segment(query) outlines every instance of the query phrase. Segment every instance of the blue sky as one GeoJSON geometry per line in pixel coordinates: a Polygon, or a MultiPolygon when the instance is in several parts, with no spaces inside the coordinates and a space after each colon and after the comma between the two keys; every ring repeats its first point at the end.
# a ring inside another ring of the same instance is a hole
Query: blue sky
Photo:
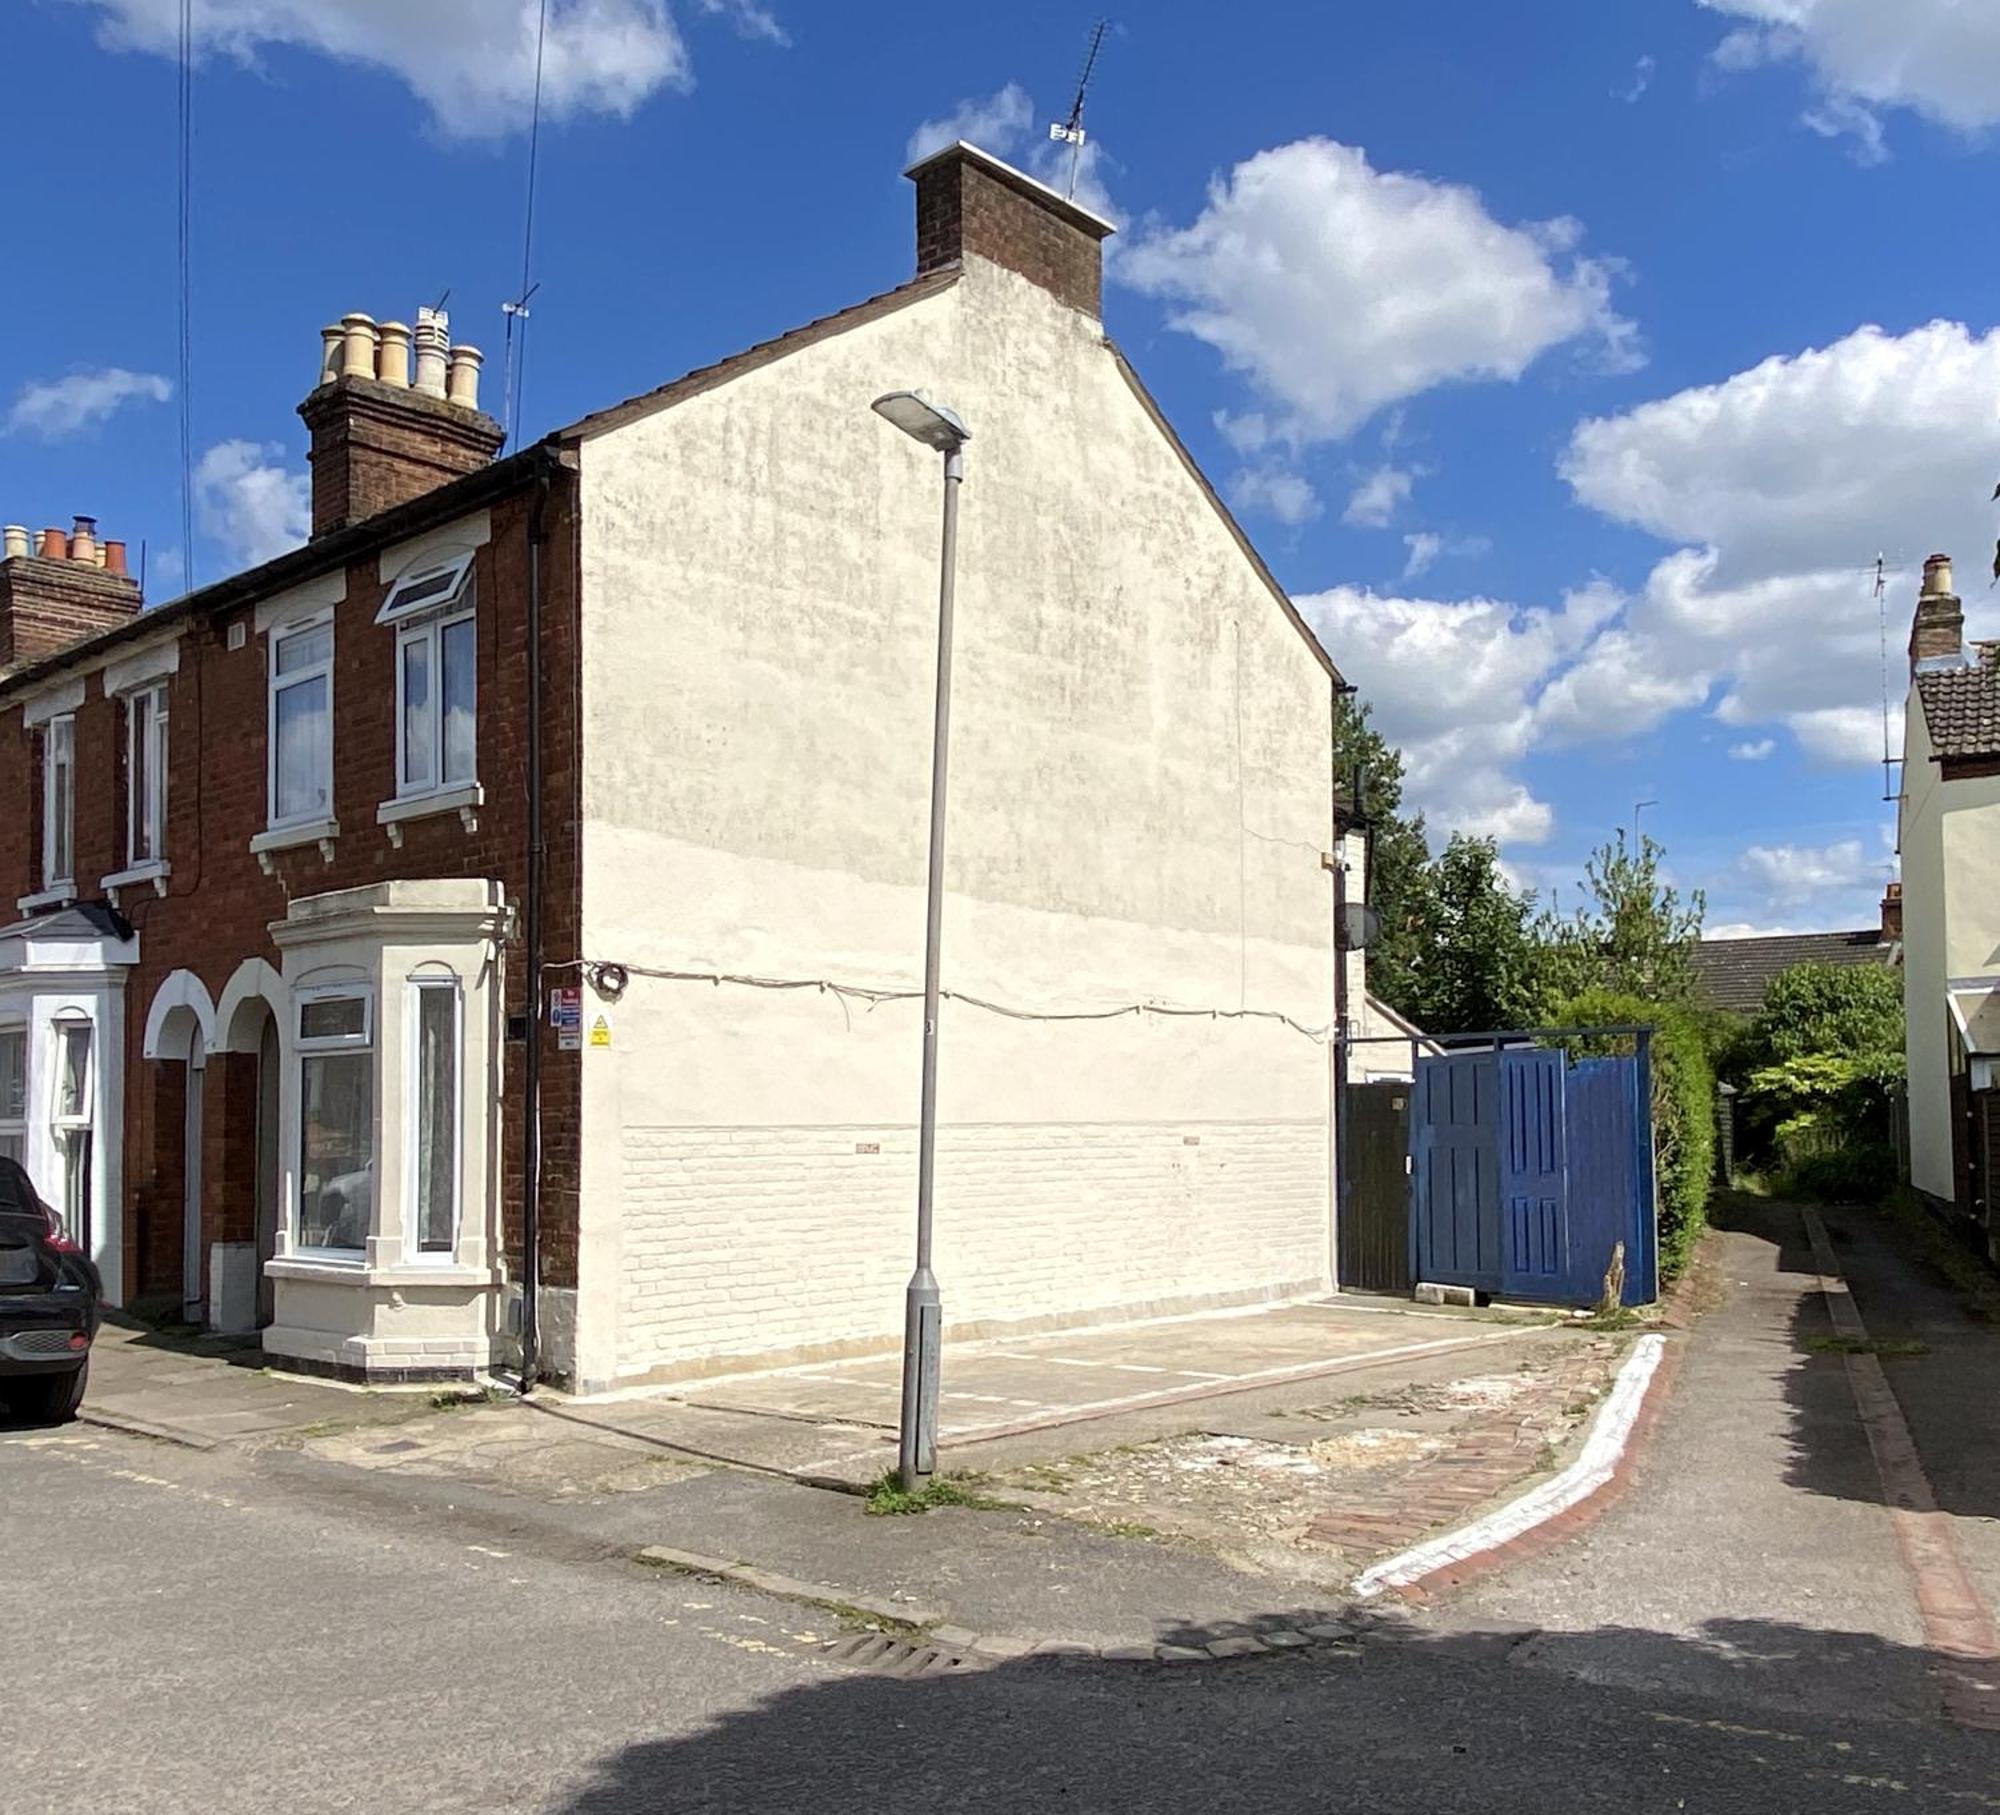
{"type": "MultiPolygon", "coordinates": [[[[1411,762],[1413,791],[1435,823],[1494,834],[1521,879],[1566,893],[1584,854],[1642,801],[1679,881],[1709,891],[1711,925],[1781,928],[1866,923],[1887,873],[1878,626],[1868,567],[1887,551],[1892,671],[1927,551],[1954,552],[1975,634],[2000,633],[1985,578],[2000,464],[2000,252],[1988,242],[2000,100],[2000,6],[1880,0],[1410,0],[1396,8],[1155,0],[1114,23],[1092,95],[1083,194],[1119,219],[1105,318],[1411,762]]],[[[523,428],[529,435],[903,279],[913,255],[905,161],[912,144],[954,130],[1043,169],[1094,13],[1048,0],[984,9],[801,0],[552,0],[523,428]]],[[[498,398],[503,300],[518,284],[534,0],[196,0],[192,429],[199,474],[193,576],[208,581],[301,536],[305,436],[293,410],[315,375],[319,325],[352,308],[401,319],[448,288],[455,335],[489,349],[489,402],[498,398]]],[[[0,152],[17,183],[0,414],[0,519],[43,525],[85,510],[147,553],[155,600],[181,589],[175,150],[177,0],[9,0],[0,43],[12,81],[0,152]]]]}

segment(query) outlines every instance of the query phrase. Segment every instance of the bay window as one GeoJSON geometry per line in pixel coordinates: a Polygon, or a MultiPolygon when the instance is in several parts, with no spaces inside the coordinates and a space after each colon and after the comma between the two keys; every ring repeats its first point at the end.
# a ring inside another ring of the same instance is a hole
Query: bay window
{"type": "Polygon", "coordinates": [[[165,687],[151,687],[126,696],[128,811],[127,863],[131,867],[159,862],[164,856],[168,742],[168,714],[165,687]]]}
{"type": "Polygon", "coordinates": [[[332,739],[331,710],[333,627],[329,619],[279,632],[272,636],[268,727],[270,824],[274,827],[311,823],[332,816],[332,739]]]}
{"type": "Polygon", "coordinates": [[[364,990],[315,992],[297,1002],[299,1105],[298,1191],[294,1243],[302,1249],[358,1255],[364,1251],[372,1223],[375,1191],[374,1121],[375,1117],[371,998],[364,990]]]}
{"type": "Polygon", "coordinates": [[[24,1163],[26,1156],[27,1077],[28,1035],[25,1025],[0,1026],[0,1156],[24,1163]]]}
{"type": "Polygon", "coordinates": [[[53,1023],[55,1054],[51,1130],[59,1180],[59,1209],[69,1236],[88,1250],[92,1247],[90,1223],[92,1149],[91,1078],[93,1028],[87,1019],[63,1019],[53,1023]]]}
{"type": "Polygon", "coordinates": [[[43,805],[42,888],[50,893],[74,888],[75,716],[66,714],[50,718],[43,730],[43,805]]]}
{"type": "Polygon", "coordinates": [[[412,981],[415,1064],[410,1195],[410,1228],[420,1255],[450,1257],[456,1245],[460,1170],[460,994],[454,977],[423,977],[412,981]]]}

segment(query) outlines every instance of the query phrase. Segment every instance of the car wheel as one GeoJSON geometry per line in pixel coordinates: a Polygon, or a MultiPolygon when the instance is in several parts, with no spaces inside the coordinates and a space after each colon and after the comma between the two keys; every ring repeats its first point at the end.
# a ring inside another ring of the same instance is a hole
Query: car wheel
{"type": "Polygon", "coordinates": [[[87,1360],[73,1370],[9,1383],[7,1395],[13,1410],[31,1420],[60,1423],[74,1419],[83,1399],[88,1376],[88,1365],[87,1360]]]}

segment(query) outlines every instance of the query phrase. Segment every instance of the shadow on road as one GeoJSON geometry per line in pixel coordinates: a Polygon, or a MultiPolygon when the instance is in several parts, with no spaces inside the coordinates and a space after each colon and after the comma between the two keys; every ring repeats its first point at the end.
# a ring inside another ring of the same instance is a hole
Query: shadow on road
{"type": "Polygon", "coordinates": [[[1878,1683],[1923,1689],[1929,1657],[1869,1636],[1754,1622],[1723,1622],[1692,1638],[1609,1628],[1565,1637],[1380,1632],[1351,1645],[1225,1663],[1142,1665],[1031,1658],[997,1668],[904,1680],[856,1674],[777,1694],[686,1739],[636,1744],[611,1757],[565,1807],[577,1815],[643,1810],[775,1811],[903,1807],[1009,1812],[1211,1809],[1447,1811],[1755,1809],[1835,1811],[1987,1805],[2000,1750],[1993,1736],[1857,1714],[1878,1683]]]}
{"type": "MultiPolygon", "coordinates": [[[[1828,1207],[1820,1210],[1872,1348],[1908,1424],[1942,1511],[1979,1521],[2000,1518],[2000,1328],[1970,1316],[1961,1292],[1914,1250],[1893,1220],[1860,1207],[1828,1207]]],[[[1794,1425],[1787,1482],[1807,1492],[1880,1504],[1882,1487],[1857,1418],[1841,1340],[1819,1291],[1807,1290],[1791,1318],[1783,1387],[1794,1425]]],[[[1818,1269],[1799,1208],[1788,1203],[1733,1194],[1717,1197],[1715,1227],[1771,1245],[1779,1272],[1816,1280],[1818,1269]]]]}

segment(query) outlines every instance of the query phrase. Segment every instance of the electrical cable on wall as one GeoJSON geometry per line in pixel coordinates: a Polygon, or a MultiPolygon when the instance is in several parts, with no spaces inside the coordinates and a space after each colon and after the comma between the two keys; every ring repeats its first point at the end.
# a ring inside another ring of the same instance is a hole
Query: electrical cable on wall
{"type": "MultiPolygon", "coordinates": [[[[812,990],[869,1006],[922,999],[921,989],[891,989],[840,982],[824,978],[777,978],[748,974],[658,968],[603,960],[552,961],[542,967],[544,973],[576,969],[612,1001],[622,994],[629,977],[781,991],[812,990]]],[[[1135,1002],[1100,1009],[1038,1010],[1020,1008],[962,992],[943,989],[940,997],[1014,1021],[1052,1023],[1097,1022],[1151,1014],[1165,1018],[1215,1021],[1262,1020],[1278,1023],[1322,1045],[1332,1036],[1331,1027],[1312,1027],[1278,1010],[1247,1008],[1202,1008],[1135,1002]]]]}

